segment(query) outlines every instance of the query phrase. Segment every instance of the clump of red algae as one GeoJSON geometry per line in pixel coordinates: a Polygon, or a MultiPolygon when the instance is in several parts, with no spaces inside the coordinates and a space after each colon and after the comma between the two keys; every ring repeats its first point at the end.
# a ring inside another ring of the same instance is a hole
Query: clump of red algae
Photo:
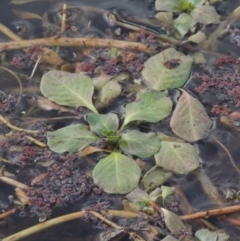
{"type": "Polygon", "coordinates": [[[106,50],[100,50],[93,53],[92,52],[92,57],[90,60],[81,62],[76,64],[76,72],[87,72],[85,73],[92,75],[96,70],[105,72],[105,74],[110,75],[116,75],[122,72],[127,72],[131,74],[133,78],[139,78],[141,73],[140,73],[144,66],[144,62],[149,58],[148,54],[135,51],[126,50],[118,53],[115,57],[110,57],[109,54],[109,49],[104,49],[106,50]]]}
{"type": "Polygon", "coordinates": [[[30,205],[26,210],[33,216],[44,217],[49,217],[51,214],[54,208],[64,207],[70,204],[78,202],[91,193],[98,195],[102,195],[103,190],[99,188],[83,173],[78,169],[73,169],[73,163],[77,161],[77,156],[72,154],[68,154],[60,157],[63,162],[56,162],[47,168],[46,174],[43,178],[39,178],[39,180],[34,182],[34,185],[26,189],[25,193],[29,199],[30,205]]]}
{"type": "Polygon", "coordinates": [[[231,111],[226,104],[221,106],[219,105],[214,105],[212,108],[211,113],[218,114],[216,115],[222,114],[226,116],[229,115],[229,114],[231,111]]]}
{"type": "Polygon", "coordinates": [[[240,72],[236,70],[236,66],[240,63],[240,60],[235,58],[231,56],[221,56],[217,58],[217,59],[213,69],[202,74],[198,73],[193,74],[192,79],[196,80],[201,82],[199,86],[195,87],[195,91],[199,94],[202,95],[209,92],[215,95],[217,101],[213,105],[211,112],[213,114],[220,115],[218,114],[227,115],[235,109],[240,107],[240,72]]]}
{"type": "Polygon", "coordinates": [[[9,113],[15,110],[17,101],[16,95],[14,94],[5,94],[2,92],[0,92],[0,112],[5,113],[9,113]]]}

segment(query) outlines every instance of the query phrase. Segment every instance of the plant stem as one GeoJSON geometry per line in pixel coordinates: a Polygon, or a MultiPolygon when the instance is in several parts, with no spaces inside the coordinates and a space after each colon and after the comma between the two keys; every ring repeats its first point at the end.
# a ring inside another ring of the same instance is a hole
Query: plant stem
{"type": "Polygon", "coordinates": [[[0,181],[1,181],[12,186],[17,187],[23,189],[29,188],[28,187],[28,186],[22,183],[10,178],[4,176],[0,176],[0,181]]]}
{"type": "Polygon", "coordinates": [[[74,47],[100,47],[104,48],[109,47],[114,47],[122,49],[132,49],[144,52],[152,53],[156,52],[154,49],[144,44],[136,42],[132,42],[124,41],[109,39],[87,38],[70,38],[61,37],[57,38],[47,38],[33,39],[27,40],[13,41],[5,43],[0,43],[0,50],[12,50],[17,49],[26,48],[37,45],[44,46],[53,46],[74,47]]]}
{"type": "Polygon", "coordinates": [[[189,220],[196,219],[207,218],[213,216],[222,215],[231,213],[238,212],[240,211],[240,205],[234,205],[236,206],[225,207],[216,209],[208,210],[187,215],[179,216],[181,220],[189,220]]]}
{"type": "Polygon", "coordinates": [[[14,212],[18,209],[16,208],[12,208],[14,209],[11,209],[5,212],[0,214],[0,220],[1,220],[9,216],[14,213],[16,213],[14,212]]]}
{"type": "Polygon", "coordinates": [[[12,75],[14,76],[17,81],[19,85],[19,95],[18,99],[16,103],[16,107],[18,105],[21,99],[23,90],[21,81],[19,77],[12,71],[7,68],[0,66],[0,69],[4,69],[3,70],[8,72],[12,75]]]}
{"type": "Polygon", "coordinates": [[[10,128],[17,131],[22,131],[28,133],[38,133],[38,131],[34,130],[23,129],[15,126],[13,125],[9,122],[0,114],[0,122],[1,122],[6,125],[10,128]]]}
{"type": "Polygon", "coordinates": [[[108,143],[113,144],[119,143],[118,142],[120,138],[120,136],[108,136],[107,139],[108,143]]]}
{"type": "Polygon", "coordinates": [[[33,234],[41,231],[50,227],[72,220],[83,217],[85,213],[85,211],[81,211],[70,214],[69,214],[55,218],[45,222],[41,223],[38,224],[26,229],[2,239],[2,241],[14,241],[19,240],[23,238],[27,237],[33,234]]]}
{"type": "Polygon", "coordinates": [[[27,138],[35,144],[39,146],[40,147],[45,148],[43,147],[47,147],[47,145],[45,143],[41,142],[34,138],[29,136],[26,136],[27,138]]]}

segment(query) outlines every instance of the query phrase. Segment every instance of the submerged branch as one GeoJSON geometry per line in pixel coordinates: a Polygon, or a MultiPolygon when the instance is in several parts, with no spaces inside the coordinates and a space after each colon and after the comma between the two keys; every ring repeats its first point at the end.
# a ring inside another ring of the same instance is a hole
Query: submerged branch
{"type": "Polygon", "coordinates": [[[202,169],[199,169],[192,173],[197,179],[200,183],[202,188],[206,194],[210,197],[211,200],[217,204],[221,205],[224,203],[224,199],[219,193],[217,189],[210,179],[206,174],[204,170],[202,169]]]}
{"type": "Polygon", "coordinates": [[[42,147],[47,147],[47,145],[45,143],[41,142],[34,138],[29,136],[26,136],[27,138],[35,144],[38,145],[38,146],[44,148],[42,147]]]}
{"type": "Polygon", "coordinates": [[[29,188],[28,187],[28,186],[22,183],[10,178],[4,176],[0,176],[0,181],[1,181],[9,185],[23,189],[29,188]]]}
{"type": "MultiPolygon", "coordinates": [[[[55,52],[47,48],[43,48],[45,47],[41,48],[42,53],[41,54],[41,59],[47,63],[49,64],[56,65],[61,64],[63,61],[61,57],[55,52]]],[[[17,42],[20,41],[20,42],[23,41],[21,37],[17,35],[8,28],[2,24],[0,22],[0,32],[1,32],[8,37],[13,40],[17,42]]],[[[26,49],[25,52],[28,52],[29,50],[30,49],[26,49]]],[[[30,44],[28,47],[32,47],[30,44]]]]}
{"type": "Polygon", "coordinates": [[[34,130],[23,129],[15,126],[13,125],[0,114],[0,122],[1,122],[13,130],[26,132],[27,133],[38,133],[38,131],[34,130]]]}
{"type": "Polygon", "coordinates": [[[42,223],[40,223],[36,225],[26,229],[2,239],[2,241],[15,241],[24,238],[41,231],[43,230],[59,224],[62,223],[72,220],[80,218],[84,216],[85,212],[86,211],[79,211],[81,212],[77,212],[58,217],[42,223]]]}
{"type": "Polygon", "coordinates": [[[214,141],[216,141],[224,150],[227,154],[231,163],[235,169],[238,173],[239,174],[240,174],[240,170],[235,163],[235,161],[234,161],[232,156],[226,147],[218,140],[214,137],[212,137],[214,141]]]}
{"type": "Polygon", "coordinates": [[[70,38],[60,37],[58,38],[46,38],[34,39],[17,41],[13,41],[5,43],[0,43],[0,49],[3,51],[8,50],[12,50],[17,49],[26,48],[38,45],[43,46],[53,46],[74,47],[104,47],[102,48],[110,47],[114,47],[122,49],[132,49],[144,52],[153,53],[155,52],[155,50],[147,45],[141,43],[116,40],[112,39],[87,38],[70,38]]]}
{"type": "MultiPolygon", "coordinates": [[[[112,227],[118,229],[123,229],[122,227],[112,222],[104,217],[98,213],[93,211],[81,211],[77,212],[61,216],[36,225],[9,236],[1,240],[2,241],[14,241],[22,239],[41,231],[56,225],[66,222],[76,219],[84,217],[85,213],[89,213],[94,216],[103,221],[112,227]]],[[[145,241],[144,239],[134,232],[129,231],[128,234],[132,237],[136,237],[140,241],[145,241]]]]}
{"type": "Polygon", "coordinates": [[[0,214],[0,220],[5,218],[9,216],[14,213],[16,213],[14,212],[18,209],[16,208],[12,208],[14,209],[11,209],[5,212],[0,214]]]}

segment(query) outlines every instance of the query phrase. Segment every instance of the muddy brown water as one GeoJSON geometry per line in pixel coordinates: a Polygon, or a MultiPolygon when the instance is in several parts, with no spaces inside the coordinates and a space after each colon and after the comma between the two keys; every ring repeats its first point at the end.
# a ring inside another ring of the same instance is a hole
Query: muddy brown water
{"type": "MultiPolygon", "coordinates": [[[[230,130],[220,123],[218,122],[207,138],[197,143],[203,167],[210,178],[218,189],[220,193],[224,193],[228,189],[239,191],[240,178],[229,161],[228,153],[212,139],[217,138],[228,149],[236,163],[240,168],[240,150],[239,146],[240,140],[240,132],[230,130]]],[[[49,1],[40,1],[14,6],[9,4],[9,0],[1,0],[0,5],[0,22],[7,26],[17,34],[19,27],[26,24],[29,31],[23,38],[29,38],[29,34],[33,38],[42,37],[41,30],[41,21],[36,19],[24,20],[17,18],[12,12],[12,8],[41,15],[51,10],[49,1]]],[[[93,228],[91,223],[80,220],[75,220],[46,230],[22,240],[27,240],[44,241],[48,240],[69,241],[97,241],[99,233],[104,231],[97,228],[93,228]]],[[[100,1],[92,0],[78,2],[82,4],[102,9],[111,10],[115,10],[124,16],[148,19],[154,15],[153,5],[153,1],[147,0],[105,0],[100,1]]],[[[167,184],[178,184],[183,190],[185,194],[195,211],[209,209],[216,206],[203,191],[200,185],[193,175],[186,176],[174,176],[167,184]]],[[[38,217],[31,217],[28,213],[22,212],[18,212],[0,223],[0,238],[10,235],[38,223],[38,217]]],[[[100,201],[109,201],[114,209],[122,209],[121,202],[122,196],[104,194],[100,198],[92,195],[86,197],[77,203],[53,211],[51,218],[80,210],[85,207],[100,201]]],[[[35,77],[29,82],[24,75],[29,76],[32,71],[23,69],[19,71],[23,76],[23,93],[25,96],[16,110],[11,114],[15,117],[21,117],[22,113],[28,111],[30,106],[27,100],[31,96],[39,93],[39,82],[41,77],[41,73],[37,72],[35,77]]],[[[1,72],[0,79],[0,90],[6,93],[16,93],[18,86],[11,76],[1,72]]],[[[224,39],[218,42],[219,46],[218,51],[222,54],[230,54],[237,57],[240,52],[240,47],[224,39]]],[[[9,195],[14,195],[14,189],[0,182],[0,206],[3,211],[6,206],[11,206],[8,199],[9,195]]],[[[219,228],[223,228],[229,234],[237,240],[240,235],[240,231],[232,226],[213,218],[209,220],[219,228]]],[[[231,13],[240,3],[240,1],[231,0],[218,4],[218,9],[220,13],[231,13]]],[[[105,28],[109,27],[99,15],[95,20],[95,29],[106,35],[105,28]]],[[[37,118],[47,118],[56,116],[57,112],[52,112],[40,111],[29,116],[37,118]]],[[[114,111],[121,113],[121,106],[125,103],[121,98],[104,111],[114,111]]],[[[150,127],[154,130],[160,130],[167,134],[170,132],[167,121],[150,127]]],[[[51,123],[55,129],[77,122],[73,118],[66,121],[56,121],[51,123]]],[[[33,169],[31,167],[24,170],[20,168],[11,170],[24,182],[24,173],[29,172],[33,169]]],[[[93,167],[93,163],[87,164],[85,159],[79,165],[87,171],[93,167]]],[[[190,81],[187,83],[186,88],[195,94],[193,89],[195,84],[190,81]]],[[[66,59],[71,58],[72,54],[71,50],[62,51],[66,59]]],[[[5,134],[9,131],[4,126],[0,125],[0,134],[5,134]]],[[[208,111],[211,100],[211,96],[204,102],[208,111]]],[[[67,1],[69,5],[79,3],[76,1],[67,1]]],[[[10,59],[15,52],[11,52],[8,58],[10,59]]],[[[234,27],[240,27],[240,23],[237,22],[234,27]]],[[[213,30],[214,26],[210,26],[209,31],[213,30]]],[[[0,41],[4,41],[5,37],[3,35],[0,41]]],[[[109,29],[114,32],[114,27],[109,29]]]]}

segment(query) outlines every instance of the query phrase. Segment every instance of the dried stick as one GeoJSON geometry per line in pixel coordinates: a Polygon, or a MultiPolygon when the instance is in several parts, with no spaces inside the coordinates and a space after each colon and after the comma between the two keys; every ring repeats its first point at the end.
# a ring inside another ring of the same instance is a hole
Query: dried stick
{"type": "Polygon", "coordinates": [[[238,227],[240,227],[240,220],[226,217],[225,215],[223,218],[222,216],[220,220],[223,221],[225,221],[238,227]]]}
{"type": "Polygon", "coordinates": [[[153,201],[149,201],[149,203],[160,215],[161,213],[161,208],[153,201]]]}
{"type": "Polygon", "coordinates": [[[65,31],[66,27],[66,17],[67,9],[67,5],[65,2],[63,5],[62,18],[61,29],[61,33],[62,35],[65,31]]]}
{"type": "Polygon", "coordinates": [[[106,211],[102,211],[102,214],[106,216],[112,217],[127,218],[140,218],[141,216],[141,214],[139,213],[128,211],[113,210],[110,210],[106,211]]]}
{"type": "Polygon", "coordinates": [[[59,224],[62,223],[76,219],[83,217],[85,213],[85,211],[80,211],[70,214],[69,214],[55,218],[45,222],[41,223],[38,224],[26,229],[2,239],[2,241],[15,241],[24,238],[41,231],[43,230],[59,224]]]}
{"type": "Polygon", "coordinates": [[[22,88],[22,84],[20,78],[12,71],[4,67],[0,66],[0,68],[8,72],[13,75],[16,79],[19,85],[19,95],[18,99],[16,103],[16,105],[18,105],[21,99],[23,89],[22,88]]]}
{"type": "Polygon", "coordinates": [[[40,147],[47,147],[47,145],[45,143],[41,142],[34,138],[29,136],[26,136],[27,138],[35,144],[39,146],[40,147]]]}
{"type": "Polygon", "coordinates": [[[220,205],[222,205],[224,203],[224,199],[219,193],[217,189],[214,185],[210,179],[206,174],[204,170],[200,168],[194,172],[193,173],[200,183],[202,188],[206,194],[210,197],[211,200],[220,205]]]}
{"type": "MultiPolygon", "coordinates": [[[[48,221],[41,223],[38,224],[26,229],[2,239],[1,241],[15,241],[24,238],[41,231],[43,230],[62,223],[76,219],[84,217],[85,212],[87,211],[80,211],[70,214],[64,215],[60,217],[52,219],[48,221]]],[[[100,214],[93,211],[89,211],[89,213],[100,219],[105,222],[109,225],[117,229],[122,229],[122,227],[121,227],[100,215],[100,214]]],[[[132,237],[136,237],[140,241],[146,241],[140,237],[140,236],[133,232],[128,232],[128,234],[132,237]]]]}
{"type": "Polygon", "coordinates": [[[225,20],[220,23],[218,27],[210,36],[207,41],[203,44],[203,48],[206,49],[213,49],[211,48],[217,46],[216,39],[217,41],[217,39],[225,29],[227,26],[231,26],[240,16],[240,7],[237,7],[229,17],[225,20]]]}
{"type": "Polygon", "coordinates": [[[1,214],[0,215],[0,220],[1,220],[9,216],[14,213],[16,213],[14,212],[18,209],[16,208],[12,208],[14,209],[11,209],[1,214]]]}
{"type": "Polygon", "coordinates": [[[177,200],[181,200],[181,209],[184,214],[189,214],[194,213],[194,211],[191,205],[187,199],[183,192],[180,188],[179,186],[175,186],[175,196],[177,200]]]}
{"type": "MultiPolygon", "coordinates": [[[[59,55],[55,52],[49,49],[45,48],[41,48],[41,49],[43,52],[41,56],[44,61],[49,64],[57,65],[63,62],[63,61],[59,55]]],[[[24,41],[21,37],[12,32],[12,31],[2,24],[0,22],[0,32],[1,32],[11,39],[17,42],[18,41],[24,41]]],[[[26,49],[25,52],[28,52],[28,49],[26,49]]],[[[27,47],[31,47],[31,44],[30,46],[27,47]]]]}
{"type": "Polygon", "coordinates": [[[23,131],[27,133],[38,133],[38,131],[34,130],[23,129],[15,126],[13,125],[9,122],[0,114],[0,122],[1,122],[6,125],[10,128],[17,131],[23,131]]]}
{"type": "Polygon", "coordinates": [[[114,223],[109,220],[101,215],[101,214],[98,213],[93,211],[88,211],[88,212],[99,219],[100,219],[106,223],[110,226],[116,229],[122,229],[122,227],[117,225],[117,224],[114,223]]]}
{"type": "Polygon", "coordinates": [[[132,49],[144,52],[152,53],[156,52],[154,49],[144,44],[136,42],[132,42],[116,40],[112,39],[87,38],[70,38],[61,37],[57,38],[46,38],[34,39],[17,41],[13,41],[5,43],[0,43],[0,50],[12,50],[16,49],[27,48],[38,45],[45,46],[53,46],[74,47],[100,47],[104,48],[109,47],[114,47],[122,49],[132,49]]]}
{"type": "Polygon", "coordinates": [[[17,187],[23,189],[29,188],[28,187],[28,186],[22,183],[10,178],[4,176],[0,176],[0,181],[1,181],[12,186],[17,187]]]}
{"type": "MultiPolygon", "coordinates": [[[[98,213],[93,211],[89,211],[89,213],[100,219],[106,223],[110,226],[116,229],[124,229],[120,226],[119,226],[116,224],[105,218],[101,215],[98,213]]],[[[129,235],[137,240],[142,241],[146,241],[143,238],[134,232],[130,232],[130,230],[128,233],[129,235]]]]}
{"type": "Polygon", "coordinates": [[[176,46],[181,46],[181,42],[180,42],[177,40],[167,36],[168,35],[164,35],[152,30],[138,24],[131,23],[122,19],[118,19],[119,17],[115,14],[111,12],[107,12],[106,15],[111,24],[135,31],[141,32],[142,31],[150,35],[152,35],[158,39],[164,42],[166,42],[176,46]]]}
{"type": "Polygon", "coordinates": [[[224,150],[227,154],[231,163],[235,169],[238,173],[239,174],[240,174],[240,170],[239,169],[235,163],[235,161],[234,161],[232,156],[226,147],[219,141],[214,137],[211,138],[216,141],[224,150]]]}
{"type": "Polygon", "coordinates": [[[240,210],[240,205],[234,205],[236,206],[226,207],[215,209],[199,212],[192,214],[187,215],[179,216],[181,220],[190,220],[194,219],[209,218],[207,217],[222,215],[230,213],[239,212],[240,210]]]}

